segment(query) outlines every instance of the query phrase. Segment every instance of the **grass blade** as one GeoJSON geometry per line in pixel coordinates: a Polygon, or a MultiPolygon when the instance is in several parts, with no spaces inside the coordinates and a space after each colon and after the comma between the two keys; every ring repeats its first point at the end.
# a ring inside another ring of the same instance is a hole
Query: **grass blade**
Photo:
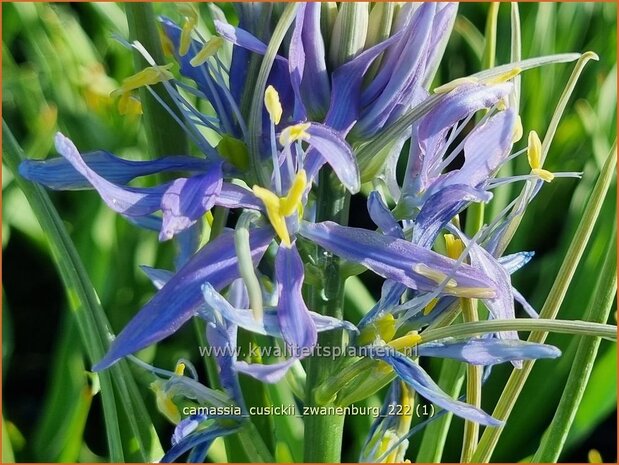
{"type": "MultiPolygon", "coordinates": [[[[17,172],[19,164],[24,158],[22,150],[3,120],[3,161],[15,176],[15,180],[24,193],[43,230],[46,231],[52,253],[65,287],[72,312],[76,319],[82,342],[90,363],[94,363],[102,358],[108,347],[108,336],[111,332],[105,314],[75,247],[49,197],[42,187],[24,180],[17,172]]],[[[123,444],[117,405],[121,406],[125,413],[139,450],[139,455],[145,461],[151,460],[154,454],[161,454],[161,449],[132,376],[125,362],[121,362],[110,370],[98,374],[100,381],[106,431],[111,461],[118,462],[124,461],[123,444]],[[150,442],[150,447],[147,451],[146,442],[150,442]],[[115,396],[115,387],[119,395],[115,396]]]]}
{"type": "MultiPolygon", "coordinates": [[[[569,249],[540,314],[541,319],[554,319],[558,312],[591,235],[603,203],[612,181],[615,172],[616,154],[616,141],[597,180],[597,181],[583,214],[582,219],[572,241],[569,249]]],[[[493,412],[494,417],[501,420],[507,420],[526,381],[534,365],[534,361],[528,361],[523,364],[523,369],[513,371],[493,412]]],[[[473,458],[475,462],[488,462],[497,444],[503,429],[502,427],[492,428],[488,427],[484,432],[473,458]]],[[[534,342],[544,342],[548,332],[533,332],[528,340],[534,342]]]]}
{"type": "MultiPolygon", "coordinates": [[[[531,462],[556,462],[565,444],[575,416],[587,386],[601,341],[599,338],[582,338],[579,344],[566,385],[565,389],[554,417],[543,437],[541,444],[531,462]]],[[[616,282],[617,277],[615,240],[611,240],[599,279],[585,315],[585,320],[602,323],[607,321],[614,302],[617,287],[616,282]]]]}

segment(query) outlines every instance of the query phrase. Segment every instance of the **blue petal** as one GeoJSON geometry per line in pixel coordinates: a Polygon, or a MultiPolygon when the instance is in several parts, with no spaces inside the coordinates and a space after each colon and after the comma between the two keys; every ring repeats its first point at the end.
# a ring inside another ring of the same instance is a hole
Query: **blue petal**
{"type": "Polygon", "coordinates": [[[188,51],[183,57],[178,53],[181,39],[182,29],[168,18],[160,17],[160,21],[166,34],[174,46],[175,57],[179,64],[181,74],[195,81],[199,89],[207,98],[216,110],[220,118],[224,112],[228,121],[235,121],[235,118],[227,103],[225,92],[211,75],[209,70],[204,66],[193,67],[190,62],[201,49],[201,44],[193,39],[188,51]]]}
{"type": "Polygon", "coordinates": [[[149,214],[159,209],[161,197],[164,191],[167,186],[164,185],[152,188],[141,188],[121,187],[105,179],[90,168],[84,161],[72,141],[58,132],[55,137],[55,143],[57,151],[70,162],[73,167],[98,191],[100,195],[107,205],[115,211],[119,213],[131,216],[140,216],[149,214]]]}
{"type": "Polygon", "coordinates": [[[321,7],[320,3],[307,3],[299,6],[289,49],[289,61],[291,81],[298,102],[301,107],[303,115],[307,112],[312,120],[321,120],[327,112],[330,96],[330,85],[326,67],[324,42],[320,30],[320,19],[321,7]]]}
{"type": "Polygon", "coordinates": [[[169,240],[175,235],[185,230],[191,226],[208,211],[212,208],[221,189],[223,181],[221,163],[214,163],[205,174],[194,176],[190,178],[181,178],[174,180],[162,196],[161,207],[163,214],[163,223],[159,237],[161,241],[169,240]]]}
{"type": "Polygon", "coordinates": [[[360,175],[357,163],[351,147],[339,134],[332,129],[324,125],[316,123],[312,123],[307,131],[310,136],[308,142],[331,167],[342,183],[352,194],[357,193],[360,189],[360,175]]]}
{"type": "Polygon", "coordinates": [[[481,410],[471,405],[453,399],[442,390],[419,365],[406,357],[394,351],[390,351],[390,353],[384,356],[377,357],[392,366],[394,370],[401,379],[409,385],[422,396],[436,405],[450,411],[456,415],[466,419],[472,421],[488,426],[499,426],[503,424],[501,421],[495,419],[481,410]]]}
{"type": "MultiPolygon", "coordinates": [[[[170,156],[148,161],[137,161],[125,160],[103,150],[82,155],[82,159],[89,168],[111,183],[124,185],[138,177],[150,175],[162,172],[179,171],[193,171],[200,172],[207,169],[208,165],[207,160],[186,156],[170,156]]],[[[37,160],[26,160],[21,163],[19,169],[20,174],[25,178],[55,190],[71,190],[92,189],[93,185],[65,158],[59,157],[41,161],[37,160]]]]}
{"type": "Polygon", "coordinates": [[[510,275],[517,271],[528,263],[532,259],[536,252],[530,251],[523,251],[501,257],[499,257],[498,261],[506,270],[510,275]]]}
{"type": "Polygon", "coordinates": [[[385,68],[385,72],[389,72],[389,79],[378,97],[372,101],[353,131],[363,137],[369,137],[384,126],[392,111],[400,102],[408,100],[409,96],[415,93],[415,88],[421,86],[425,80],[425,64],[429,46],[431,42],[431,37],[434,32],[432,28],[437,7],[435,3],[422,3],[414,13],[414,17],[406,31],[404,36],[398,46],[400,55],[392,68],[385,68]]]}
{"type": "Polygon", "coordinates": [[[298,361],[296,358],[291,358],[284,361],[271,364],[262,364],[254,363],[250,364],[246,362],[242,361],[237,362],[235,366],[236,370],[252,377],[266,383],[276,383],[282,379],[293,364],[298,361]]]}
{"type": "Polygon", "coordinates": [[[302,296],[302,288],[304,277],[303,263],[294,242],[289,248],[280,244],[275,261],[275,277],[278,297],[277,314],[282,336],[287,345],[296,353],[300,350],[314,347],[317,341],[317,330],[302,296]]]}
{"type": "Polygon", "coordinates": [[[519,360],[533,360],[545,358],[556,358],[561,355],[561,351],[553,346],[522,341],[490,339],[474,339],[464,342],[454,342],[442,343],[438,342],[422,344],[417,347],[418,356],[449,358],[476,365],[490,365],[519,360]]]}
{"type": "Polygon", "coordinates": [[[218,195],[215,201],[215,204],[226,208],[246,208],[260,211],[264,210],[264,204],[253,193],[253,192],[243,187],[230,183],[224,182],[218,195]]]}
{"type": "Polygon", "coordinates": [[[476,189],[467,185],[462,184],[458,185],[450,185],[436,192],[426,199],[420,212],[415,220],[413,232],[413,242],[423,247],[431,247],[437,235],[444,226],[470,202],[487,202],[492,198],[492,194],[488,193],[484,190],[476,189]]]}
{"type": "Polygon", "coordinates": [[[240,425],[222,427],[219,423],[215,423],[202,430],[190,434],[185,437],[179,442],[172,446],[161,460],[161,463],[169,463],[173,462],[184,453],[195,447],[206,445],[210,446],[216,438],[231,434],[237,431],[240,425]]]}
{"type": "Polygon", "coordinates": [[[302,222],[300,230],[301,235],[344,259],[361,264],[383,277],[397,281],[411,288],[426,291],[431,291],[437,288],[438,283],[414,271],[414,268],[420,265],[428,267],[445,275],[451,275],[458,285],[452,288],[446,287],[442,291],[447,294],[455,293],[457,296],[459,287],[474,288],[484,288],[484,293],[493,293],[494,282],[477,269],[463,263],[454,271],[455,261],[407,241],[386,236],[382,234],[362,229],[341,226],[331,222],[324,222],[316,224],[302,222]]]}
{"type": "Polygon", "coordinates": [[[401,227],[394,217],[391,211],[388,209],[381,196],[377,191],[372,191],[368,197],[367,206],[368,204],[368,211],[372,220],[384,234],[397,238],[404,239],[404,235],[401,227]]]}
{"type": "Polygon", "coordinates": [[[167,270],[154,268],[145,265],[141,265],[140,269],[145,273],[156,289],[161,289],[165,284],[168,281],[174,276],[174,272],[167,270]]]}
{"type": "Polygon", "coordinates": [[[360,104],[361,86],[365,74],[375,59],[390,46],[400,39],[402,33],[398,33],[386,40],[374,46],[360,54],[352,60],[342,65],[332,73],[332,91],[329,111],[326,117],[325,124],[339,131],[348,131],[353,123],[358,120],[360,112],[360,104]]]}
{"type": "MultiPolygon", "coordinates": [[[[282,337],[277,313],[277,309],[265,309],[262,319],[256,319],[252,311],[248,309],[237,307],[231,304],[207,282],[202,288],[205,301],[208,307],[215,309],[230,323],[238,326],[248,331],[258,334],[278,337],[282,337]]],[[[310,311],[309,314],[318,332],[342,328],[353,332],[357,332],[356,328],[352,323],[327,316],[321,315],[310,311]]]]}
{"type": "MultiPolygon", "coordinates": [[[[187,264],[180,269],[125,327],[114,341],[105,357],[92,368],[96,372],[108,367],[123,357],[159,341],[172,334],[196,313],[203,301],[200,286],[207,281],[216,289],[221,289],[239,277],[234,241],[234,232],[226,229],[222,234],[202,248],[187,264]]],[[[253,261],[258,263],[272,239],[271,229],[253,229],[250,234],[250,243],[253,261]]]]}
{"type": "Polygon", "coordinates": [[[460,86],[444,96],[413,130],[413,140],[411,147],[409,166],[405,175],[404,190],[408,195],[415,195],[426,190],[435,178],[440,175],[439,168],[446,148],[447,133],[455,124],[478,111],[485,108],[489,108],[511,92],[512,86],[509,82],[493,86],[487,86],[483,84],[466,84],[460,86]]]}

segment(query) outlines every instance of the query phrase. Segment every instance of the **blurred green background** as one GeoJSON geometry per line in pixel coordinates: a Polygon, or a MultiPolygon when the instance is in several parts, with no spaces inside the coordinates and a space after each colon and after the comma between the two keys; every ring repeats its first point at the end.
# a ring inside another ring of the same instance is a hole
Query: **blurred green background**
{"type": "MultiPolygon", "coordinates": [[[[2,187],[3,305],[2,320],[3,430],[5,461],[103,461],[107,455],[100,396],[94,395],[77,330],[43,232],[10,173],[3,166],[2,187]]],[[[140,118],[121,116],[109,94],[123,78],[133,73],[133,56],[112,38],[112,34],[129,35],[122,3],[49,4],[45,3],[2,3],[2,103],[3,117],[30,158],[45,158],[53,154],[52,137],[56,129],[66,133],[84,151],[103,148],[130,159],[148,158],[148,146],[140,118]]],[[[553,171],[584,171],[583,181],[561,180],[545,186],[530,207],[509,250],[535,250],[535,260],[514,276],[514,284],[539,310],[555,276],[602,163],[616,136],[616,5],[612,3],[521,3],[523,58],[555,53],[593,50],[601,59],[587,66],[560,125],[545,167],[553,171]]],[[[151,286],[138,268],[139,263],[171,268],[172,246],[158,244],[155,234],[139,231],[106,208],[95,193],[82,191],[50,194],[75,243],[114,330],[118,332],[152,294],[151,286]]],[[[553,336],[548,339],[565,353],[559,361],[538,361],[496,450],[493,461],[518,461],[533,453],[556,407],[573,359],[577,338],[553,336]]],[[[616,461],[616,345],[603,341],[592,376],[562,460],[584,462],[590,449],[597,448],[605,461],[616,461]]],[[[488,4],[462,3],[460,13],[437,79],[443,82],[480,70],[488,4]]],[[[557,65],[527,72],[523,75],[521,113],[525,134],[533,128],[543,135],[573,66],[557,65]]],[[[559,316],[574,320],[585,311],[616,217],[614,186],[559,316]]],[[[172,367],[179,357],[186,357],[200,367],[193,328],[188,326],[143,355],[157,366],[172,367]]],[[[352,321],[358,321],[358,308],[368,308],[379,293],[377,282],[362,274],[368,289],[359,287],[359,281],[348,281],[347,311],[352,321]]],[[[164,448],[168,447],[172,427],[156,412],[154,395],[148,390],[148,378],[138,370],[133,371],[164,448]]],[[[370,419],[355,417],[347,420],[343,461],[355,461],[370,419]]],[[[511,368],[498,366],[484,387],[484,407],[491,412],[511,368]]],[[[510,45],[509,6],[503,4],[499,17],[497,64],[508,62],[510,45]]],[[[454,418],[443,461],[459,461],[462,422],[454,418]]],[[[515,195],[519,186],[503,188],[489,212],[497,212],[515,195]]],[[[177,18],[174,4],[155,4],[155,10],[177,18]]],[[[365,211],[363,197],[353,199],[353,212],[365,211]]],[[[526,160],[518,159],[513,172],[526,173],[526,160]]],[[[369,224],[361,213],[350,220],[357,225],[369,224]]],[[[427,367],[437,375],[439,363],[427,367]]],[[[221,457],[215,447],[211,459],[221,457]]],[[[413,458],[417,437],[410,447],[413,458]]],[[[221,7],[232,16],[229,4],[221,7]]],[[[367,402],[379,403],[377,396],[367,402]]]]}

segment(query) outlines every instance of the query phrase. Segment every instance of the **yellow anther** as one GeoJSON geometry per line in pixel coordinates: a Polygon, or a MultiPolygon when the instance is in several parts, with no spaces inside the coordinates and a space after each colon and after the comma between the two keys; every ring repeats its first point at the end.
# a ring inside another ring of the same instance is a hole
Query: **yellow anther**
{"type": "Polygon", "coordinates": [[[422,341],[422,337],[418,333],[417,331],[411,331],[405,335],[394,340],[388,343],[389,346],[397,350],[401,350],[407,348],[413,347],[417,345],[422,341]]]}
{"type": "Polygon", "coordinates": [[[187,14],[182,28],[179,46],[179,52],[180,56],[185,56],[188,52],[192,42],[192,34],[193,30],[197,24],[198,19],[197,14],[192,6],[191,9],[186,11],[190,14],[187,14]]]}
{"type": "Polygon", "coordinates": [[[446,247],[447,256],[455,260],[459,258],[462,254],[464,250],[464,246],[463,242],[452,234],[445,234],[444,236],[446,247]]]}
{"type": "Polygon", "coordinates": [[[512,143],[516,143],[517,142],[522,138],[523,134],[523,130],[522,121],[520,115],[517,115],[512,139],[512,143]]]}
{"type": "MultiPolygon", "coordinates": [[[[446,274],[440,271],[431,268],[424,264],[417,264],[412,267],[414,272],[435,282],[440,285],[447,277],[446,274]]],[[[452,278],[447,281],[446,288],[454,288],[458,285],[455,279],[452,278]]]]}
{"type": "Polygon", "coordinates": [[[151,384],[151,389],[156,393],[156,404],[158,409],[168,420],[174,424],[178,424],[181,420],[180,412],[170,396],[168,395],[163,386],[164,382],[161,380],[157,380],[151,384]]]}
{"type": "Polygon", "coordinates": [[[310,136],[306,131],[310,127],[310,123],[301,123],[285,128],[280,135],[280,144],[284,146],[292,143],[299,140],[309,140],[310,136]]]}
{"type": "Polygon", "coordinates": [[[542,169],[541,157],[542,159],[542,145],[540,139],[538,135],[535,131],[530,131],[528,138],[528,148],[527,152],[529,164],[532,169],[542,169]]]}
{"type": "Polygon", "coordinates": [[[488,79],[483,82],[488,85],[492,85],[502,83],[512,79],[521,73],[522,69],[517,67],[503,73],[498,76],[488,79]]]}
{"type": "Polygon", "coordinates": [[[531,173],[546,182],[550,182],[554,179],[554,175],[549,171],[542,168],[542,144],[539,137],[535,131],[530,131],[528,139],[528,148],[527,152],[529,164],[531,168],[531,173]]]}
{"type": "Polygon", "coordinates": [[[141,103],[136,97],[132,96],[130,92],[126,92],[121,95],[118,104],[118,110],[121,115],[125,115],[134,116],[142,114],[142,108],[141,103]]]}
{"type": "Polygon", "coordinates": [[[428,315],[436,306],[438,302],[438,300],[439,299],[435,298],[430,301],[430,303],[424,308],[423,313],[424,315],[428,315]]]}
{"type": "Polygon", "coordinates": [[[152,85],[172,79],[173,75],[168,71],[174,64],[169,64],[164,66],[148,67],[131,76],[128,77],[123,80],[121,87],[113,91],[111,95],[114,96],[120,95],[144,86],[152,85]]]}
{"type": "Polygon", "coordinates": [[[278,92],[276,90],[271,84],[265,89],[264,102],[265,106],[273,123],[276,125],[280,123],[281,117],[283,112],[278,92]]]}
{"type": "Polygon", "coordinates": [[[551,182],[554,178],[555,177],[553,173],[547,170],[543,169],[534,169],[530,172],[534,175],[546,182],[551,182]]]}
{"type": "Polygon", "coordinates": [[[176,365],[174,373],[178,376],[183,376],[186,367],[185,363],[181,362],[180,362],[176,365]]]}
{"type": "Polygon", "coordinates": [[[307,184],[307,178],[305,170],[301,169],[296,175],[290,188],[288,194],[280,199],[280,213],[284,216],[290,216],[298,209],[301,204],[302,197],[305,191],[307,184]]]}
{"type": "Polygon", "coordinates": [[[591,449],[588,453],[588,462],[591,463],[603,463],[603,460],[599,451],[595,449],[591,449]]]}
{"type": "Polygon", "coordinates": [[[280,238],[283,244],[287,246],[291,245],[290,238],[284,216],[280,213],[280,199],[273,192],[259,186],[254,186],[253,191],[256,196],[261,199],[267,210],[267,216],[271,224],[280,238]]]}
{"type": "Polygon", "coordinates": [[[291,243],[286,223],[285,218],[293,214],[297,211],[302,212],[302,205],[301,200],[307,184],[307,177],[304,170],[300,170],[297,174],[287,195],[280,198],[274,193],[266,189],[259,186],[254,186],[253,191],[256,196],[261,199],[266,208],[269,220],[284,245],[290,246],[291,243]]]}
{"type": "Polygon", "coordinates": [[[204,63],[211,57],[215,55],[222,46],[224,42],[223,38],[216,36],[210,39],[206,42],[202,48],[190,61],[191,66],[196,67],[200,66],[204,63]]]}
{"type": "Polygon", "coordinates": [[[462,78],[458,78],[451,81],[440,86],[435,88],[433,92],[436,94],[442,94],[450,92],[455,89],[465,84],[475,84],[479,82],[478,78],[470,77],[464,77],[462,78]]]}

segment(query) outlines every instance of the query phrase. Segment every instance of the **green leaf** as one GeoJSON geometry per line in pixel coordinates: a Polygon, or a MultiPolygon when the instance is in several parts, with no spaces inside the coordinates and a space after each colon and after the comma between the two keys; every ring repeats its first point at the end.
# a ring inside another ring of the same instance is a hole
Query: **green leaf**
{"type": "MultiPolygon", "coordinates": [[[[93,364],[102,358],[106,351],[109,343],[108,336],[111,332],[106,316],[79,256],[58,214],[45,191],[39,186],[29,182],[17,175],[19,163],[24,159],[23,152],[3,119],[3,161],[14,174],[17,183],[26,196],[42,228],[46,231],[52,253],[64,284],[73,315],[77,322],[81,340],[89,360],[93,364]]],[[[141,456],[145,462],[156,458],[162,451],[128,366],[123,360],[108,371],[99,373],[106,431],[111,461],[122,462],[125,455],[123,450],[117,401],[125,413],[141,456]]]]}
{"type": "MultiPolygon", "coordinates": [[[[564,299],[574,274],[583,254],[593,230],[615,172],[616,154],[616,143],[609,154],[603,169],[597,181],[569,249],[540,314],[541,319],[551,319],[555,318],[564,299]]],[[[534,361],[525,361],[522,369],[513,371],[494,410],[492,415],[499,420],[507,420],[534,365],[534,361]]],[[[487,462],[492,455],[504,427],[489,428],[484,431],[473,458],[474,462],[487,462]]],[[[528,341],[541,343],[545,341],[548,332],[533,332],[529,337],[528,341]]],[[[593,324],[583,322],[582,326],[589,324],[593,324]]]]}
{"type": "MultiPolygon", "coordinates": [[[[565,388],[558,407],[552,420],[532,461],[537,462],[557,462],[562,451],[575,416],[581,402],[590,377],[601,340],[597,338],[582,338],[579,344],[565,388]]],[[[585,320],[603,323],[607,321],[613,304],[616,291],[617,268],[616,263],[616,234],[612,234],[606,257],[596,286],[585,314],[585,320]]]]}

